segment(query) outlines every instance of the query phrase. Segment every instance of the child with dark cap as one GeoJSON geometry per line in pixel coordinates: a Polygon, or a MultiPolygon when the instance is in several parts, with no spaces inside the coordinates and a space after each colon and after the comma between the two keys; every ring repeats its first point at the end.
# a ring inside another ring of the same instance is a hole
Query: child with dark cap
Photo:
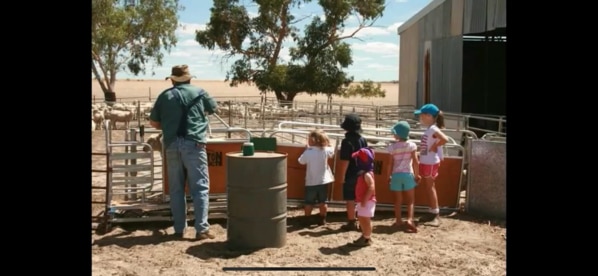
{"type": "Polygon", "coordinates": [[[359,169],[354,158],[352,156],[353,153],[368,146],[366,139],[361,136],[361,118],[356,114],[352,113],[345,116],[344,120],[340,126],[346,131],[345,136],[341,143],[340,153],[340,171],[335,175],[340,175],[343,180],[343,199],[346,201],[347,215],[348,222],[344,225],[340,229],[347,231],[358,231],[357,222],[355,212],[355,188],[357,181],[359,169]]]}

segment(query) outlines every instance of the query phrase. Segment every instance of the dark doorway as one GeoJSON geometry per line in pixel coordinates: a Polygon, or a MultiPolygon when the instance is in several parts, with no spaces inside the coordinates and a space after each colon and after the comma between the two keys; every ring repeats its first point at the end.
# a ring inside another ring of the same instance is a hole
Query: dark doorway
{"type": "MultiPolygon", "coordinates": [[[[501,115],[506,116],[506,37],[497,38],[485,36],[481,37],[464,39],[463,46],[463,69],[462,92],[462,113],[467,113],[482,115],[501,115]]],[[[498,122],[470,119],[470,126],[490,130],[497,131],[499,127],[498,122]]],[[[483,134],[483,132],[477,134],[483,134]]]]}
{"type": "Polygon", "coordinates": [[[427,104],[431,102],[430,95],[430,51],[431,50],[427,49],[425,54],[424,61],[424,100],[424,104],[427,104]]]}

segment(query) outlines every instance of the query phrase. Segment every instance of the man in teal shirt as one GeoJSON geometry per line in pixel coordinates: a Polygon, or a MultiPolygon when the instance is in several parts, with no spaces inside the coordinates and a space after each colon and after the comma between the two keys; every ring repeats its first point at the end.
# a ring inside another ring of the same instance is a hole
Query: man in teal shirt
{"type": "Polygon", "coordinates": [[[189,182],[189,190],[193,200],[195,220],[196,239],[200,240],[207,239],[213,239],[214,235],[209,232],[208,214],[209,202],[209,179],[206,148],[207,139],[206,135],[209,123],[208,116],[217,110],[217,105],[214,99],[203,89],[190,84],[191,76],[187,65],[177,65],[172,68],[171,76],[166,78],[172,81],[173,87],[162,92],[158,97],[150,114],[150,123],[152,127],[162,130],[162,136],[167,164],[171,210],[174,222],[175,237],[182,238],[186,227],[186,212],[185,179],[189,182]]]}

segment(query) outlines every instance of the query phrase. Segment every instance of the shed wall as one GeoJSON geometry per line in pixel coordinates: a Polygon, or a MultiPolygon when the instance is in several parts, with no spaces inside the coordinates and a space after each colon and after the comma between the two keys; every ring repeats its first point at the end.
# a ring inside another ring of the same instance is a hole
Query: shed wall
{"type": "Polygon", "coordinates": [[[418,67],[418,61],[419,31],[418,29],[419,23],[418,22],[401,34],[400,45],[399,75],[399,99],[398,101],[399,105],[417,105],[416,95],[418,75],[416,70],[413,69],[418,67]]]}

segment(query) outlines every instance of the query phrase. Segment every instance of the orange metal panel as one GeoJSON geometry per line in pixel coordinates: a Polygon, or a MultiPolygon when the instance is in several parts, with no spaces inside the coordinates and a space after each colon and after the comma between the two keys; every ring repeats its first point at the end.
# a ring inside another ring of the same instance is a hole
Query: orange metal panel
{"type": "MultiPolygon", "coordinates": [[[[435,185],[439,204],[440,207],[458,207],[458,195],[460,188],[460,177],[462,173],[461,165],[462,161],[462,157],[445,157],[439,167],[439,174],[435,181],[435,185]]],[[[415,205],[422,206],[429,206],[427,193],[422,184],[419,184],[415,189],[415,205]]]]}
{"type": "MultiPolygon", "coordinates": [[[[283,152],[288,154],[287,163],[287,199],[298,199],[303,200],[305,193],[305,182],[306,166],[299,164],[298,159],[305,150],[305,146],[301,145],[292,145],[279,144],[277,147],[277,152],[283,152]]],[[[333,163],[333,159],[329,159],[329,164],[332,168],[333,163]]]]}

